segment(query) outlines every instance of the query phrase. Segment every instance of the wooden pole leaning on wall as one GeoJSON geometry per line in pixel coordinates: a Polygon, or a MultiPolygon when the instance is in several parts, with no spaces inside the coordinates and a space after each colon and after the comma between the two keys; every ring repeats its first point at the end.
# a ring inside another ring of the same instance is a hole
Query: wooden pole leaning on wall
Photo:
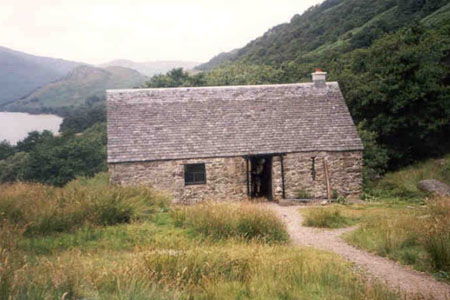
{"type": "Polygon", "coordinates": [[[283,199],[287,198],[285,196],[285,184],[284,167],[283,154],[281,154],[280,157],[281,174],[282,184],[282,199],[283,199]]]}
{"type": "Polygon", "coordinates": [[[328,166],[327,159],[325,158],[324,157],[323,162],[324,170],[326,183],[327,191],[327,199],[330,200],[331,198],[331,190],[329,177],[328,166]]]}
{"type": "Polygon", "coordinates": [[[246,161],[246,176],[247,192],[247,196],[250,197],[250,180],[249,171],[250,173],[249,168],[249,158],[247,157],[245,157],[246,161]]]}

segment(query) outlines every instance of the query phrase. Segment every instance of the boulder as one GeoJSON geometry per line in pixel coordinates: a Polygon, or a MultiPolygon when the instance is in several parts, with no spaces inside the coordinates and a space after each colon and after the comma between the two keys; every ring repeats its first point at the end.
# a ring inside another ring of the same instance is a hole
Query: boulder
{"type": "Polygon", "coordinates": [[[418,188],[423,191],[435,194],[441,196],[450,196],[450,186],[444,183],[434,179],[426,179],[428,180],[423,180],[418,182],[418,188]]]}

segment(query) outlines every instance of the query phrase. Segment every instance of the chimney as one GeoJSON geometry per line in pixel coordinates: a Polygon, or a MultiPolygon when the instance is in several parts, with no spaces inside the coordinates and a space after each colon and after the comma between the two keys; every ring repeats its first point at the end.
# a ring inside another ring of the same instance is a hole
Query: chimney
{"type": "Polygon", "coordinates": [[[315,87],[318,88],[325,88],[326,86],[326,75],[327,73],[322,71],[322,69],[318,68],[317,67],[314,73],[312,73],[312,79],[315,87]]]}

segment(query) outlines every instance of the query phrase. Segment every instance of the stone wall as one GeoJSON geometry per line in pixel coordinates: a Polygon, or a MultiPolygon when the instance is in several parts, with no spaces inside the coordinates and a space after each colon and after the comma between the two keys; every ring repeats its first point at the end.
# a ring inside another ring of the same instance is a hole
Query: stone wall
{"type": "MultiPolygon", "coordinates": [[[[327,191],[324,167],[324,161],[328,166],[328,171],[331,191],[335,190],[340,195],[352,198],[358,197],[362,191],[362,151],[347,151],[345,152],[313,152],[289,153],[283,156],[283,160],[285,183],[285,195],[287,199],[293,199],[297,198],[300,190],[305,192],[313,198],[327,198],[327,191]],[[312,157],[314,157],[314,163],[315,175],[313,179],[312,162],[312,157]]],[[[274,193],[274,199],[280,200],[282,196],[281,160],[279,156],[273,157],[272,184],[272,189],[274,193]]]]}
{"type": "Polygon", "coordinates": [[[147,185],[168,193],[172,195],[175,203],[181,203],[190,204],[207,200],[237,201],[245,199],[247,194],[246,171],[245,159],[241,157],[226,158],[198,159],[163,161],[122,163],[109,165],[109,170],[111,178],[111,183],[115,184],[132,185],[147,185]],[[192,163],[205,163],[206,173],[206,184],[192,185],[185,185],[184,178],[184,165],[192,163]]]}
{"type": "MultiPolygon", "coordinates": [[[[247,198],[246,166],[245,159],[241,157],[232,157],[228,158],[219,158],[161,161],[109,164],[111,183],[129,185],[149,185],[156,189],[170,193],[173,197],[175,203],[195,203],[207,200],[239,201],[247,198]],[[206,184],[194,185],[184,185],[184,165],[191,163],[205,163],[206,171],[206,184]]],[[[306,192],[313,198],[327,198],[327,192],[324,168],[324,162],[327,162],[331,190],[335,190],[340,195],[348,197],[358,197],[362,190],[362,151],[348,151],[344,152],[313,152],[289,153],[283,156],[283,160],[285,184],[285,195],[287,199],[296,199],[300,190],[306,192]],[[312,172],[312,157],[316,158],[314,165],[315,173],[314,179],[312,172]]],[[[278,200],[282,199],[281,156],[274,156],[272,163],[272,183],[273,199],[278,200]]]]}

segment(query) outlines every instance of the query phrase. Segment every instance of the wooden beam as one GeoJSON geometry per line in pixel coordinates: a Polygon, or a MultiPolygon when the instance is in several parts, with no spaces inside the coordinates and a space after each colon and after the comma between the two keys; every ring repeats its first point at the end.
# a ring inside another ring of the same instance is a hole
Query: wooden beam
{"type": "Polygon", "coordinates": [[[249,179],[250,181],[249,176],[249,159],[250,158],[246,157],[246,170],[247,186],[247,196],[250,197],[250,184],[249,179]]]}
{"type": "Polygon", "coordinates": [[[284,168],[283,155],[280,155],[281,172],[282,184],[282,198],[285,199],[285,185],[284,168]]]}
{"type": "Polygon", "coordinates": [[[331,198],[331,190],[329,178],[328,167],[327,160],[328,159],[324,158],[323,163],[325,176],[327,191],[327,199],[330,200],[331,198]]]}

